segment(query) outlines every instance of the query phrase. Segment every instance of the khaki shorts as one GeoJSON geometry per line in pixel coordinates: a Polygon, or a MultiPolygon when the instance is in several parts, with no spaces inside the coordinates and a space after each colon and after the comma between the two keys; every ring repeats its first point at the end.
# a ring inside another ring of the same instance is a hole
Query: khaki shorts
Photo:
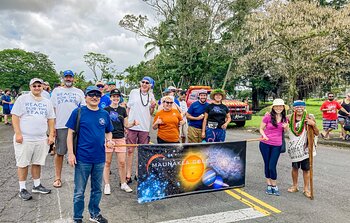
{"type": "Polygon", "coordinates": [[[31,142],[24,142],[21,144],[14,141],[14,148],[15,152],[16,164],[19,167],[26,167],[32,164],[44,166],[45,164],[46,157],[48,153],[49,147],[47,140],[31,142]]]}
{"type": "Polygon", "coordinates": [[[193,126],[189,126],[188,129],[188,143],[201,143],[203,139],[201,138],[202,130],[202,129],[191,127],[193,126]]]}
{"type": "MultiPolygon", "coordinates": [[[[118,152],[116,153],[120,152],[124,152],[125,154],[126,150],[126,146],[117,147],[115,146],[114,148],[110,149],[106,147],[105,150],[105,152],[118,152]]],[[[119,139],[112,139],[112,140],[115,144],[116,145],[125,145],[126,143],[126,142],[125,138],[121,138],[119,139]]]]}

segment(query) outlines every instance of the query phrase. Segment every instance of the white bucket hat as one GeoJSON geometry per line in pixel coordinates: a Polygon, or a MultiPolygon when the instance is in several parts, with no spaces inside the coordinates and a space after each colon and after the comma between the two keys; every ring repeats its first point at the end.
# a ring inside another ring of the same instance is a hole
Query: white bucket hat
{"type": "Polygon", "coordinates": [[[273,106],[277,106],[281,105],[285,106],[284,100],[282,99],[278,99],[280,98],[276,99],[273,101],[272,107],[273,106]]]}

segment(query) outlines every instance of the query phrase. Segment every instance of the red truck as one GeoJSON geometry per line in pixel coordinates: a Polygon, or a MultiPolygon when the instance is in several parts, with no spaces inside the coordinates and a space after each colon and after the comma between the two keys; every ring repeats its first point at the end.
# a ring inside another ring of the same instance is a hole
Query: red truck
{"type": "MultiPolygon", "coordinates": [[[[246,120],[251,120],[252,116],[252,111],[249,110],[249,105],[246,103],[231,99],[228,95],[224,101],[223,99],[223,104],[225,104],[229,109],[231,117],[231,122],[233,122],[239,127],[243,127],[245,124],[246,120]]],[[[212,89],[208,86],[190,86],[186,94],[186,102],[188,107],[194,102],[198,100],[198,94],[199,90],[203,89],[207,90],[208,94],[209,95],[212,89]]],[[[208,103],[211,103],[212,100],[208,97],[208,103]]]]}

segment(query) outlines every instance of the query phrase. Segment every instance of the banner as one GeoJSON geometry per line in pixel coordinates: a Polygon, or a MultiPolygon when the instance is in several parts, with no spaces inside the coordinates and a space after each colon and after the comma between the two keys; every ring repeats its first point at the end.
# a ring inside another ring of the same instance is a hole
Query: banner
{"type": "Polygon", "coordinates": [[[245,183],[246,147],[246,141],[238,141],[240,142],[185,144],[154,144],[140,145],[138,148],[138,184],[137,191],[139,203],[143,203],[166,198],[182,195],[212,191],[240,187],[244,187],[245,183]]]}

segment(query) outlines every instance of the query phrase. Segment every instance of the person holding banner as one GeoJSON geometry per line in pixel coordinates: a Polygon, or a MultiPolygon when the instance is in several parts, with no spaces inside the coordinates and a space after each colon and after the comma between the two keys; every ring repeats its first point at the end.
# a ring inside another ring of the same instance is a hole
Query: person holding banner
{"type": "Polygon", "coordinates": [[[228,107],[222,103],[226,96],[225,91],[221,89],[216,89],[211,92],[210,97],[214,101],[207,106],[204,116],[202,127],[202,138],[205,138],[206,142],[224,142],[226,137],[226,129],[228,125],[231,121],[231,118],[228,107]]]}
{"type": "MultiPolygon", "coordinates": [[[[308,140],[309,128],[313,128],[313,138],[319,134],[319,130],[318,130],[314,116],[310,114],[307,114],[306,109],[305,111],[306,106],[305,102],[298,100],[299,101],[294,101],[293,106],[294,111],[290,118],[289,131],[289,142],[287,150],[292,161],[292,169],[291,173],[293,182],[293,185],[287,191],[291,193],[299,191],[298,186],[298,171],[300,167],[303,172],[304,186],[303,193],[307,198],[311,198],[310,187],[310,166],[308,144],[308,140]]],[[[315,147],[314,145],[313,156],[317,155],[316,154],[315,147]]]]}
{"type": "Polygon", "coordinates": [[[104,194],[108,195],[111,194],[110,183],[109,174],[110,176],[110,169],[113,153],[115,151],[117,155],[118,167],[120,180],[121,186],[120,184],[121,189],[129,193],[133,191],[128,185],[126,181],[126,168],[125,164],[126,154],[126,149],[125,144],[126,144],[124,131],[125,133],[125,128],[129,128],[138,125],[138,123],[135,119],[131,124],[128,121],[127,113],[125,108],[119,105],[121,98],[121,93],[118,89],[114,89],[110,91],[110,96],[112,104],[104,109],[109,113],[114,129],[112,132],[113,136],[113,142],[117,145],[125,145],[119,147],[110,148],[106,147],[106,161],[103,176],[105,184],[104,190],[104,194]]]}
{"type": "Polygon", "coordinates": [[[284,130],[288,130],[288,120],[286,116],[286,110],[284,102],[282,99],[275,99],[273,102],[272,108],[270,113],[268,113],[264,116],[260,125],[260,132],[262,136],[259,146],[264,162],[265,178],[266,176],[267,186],[266,193],[270,195],[274,195],[279,196],[280,194],[277,184],[277,165],[281,150],[282,146],[282,135],[284,130]]]}
{"type": "Polygon", "coordinates": [[[185,121],[183,119],[181,114],[177,109],[173,109],[172,107],[174,102],[174,97],[172,96],[166,96],[162,98],[163,109],[157,112],[154,118],[154,121],[152,127],[156,131],[158,128],[157,139],[158,144],[169,143],[179,143],[180,134],[179,130],[179,126],[183,125],[185,121]]]}

